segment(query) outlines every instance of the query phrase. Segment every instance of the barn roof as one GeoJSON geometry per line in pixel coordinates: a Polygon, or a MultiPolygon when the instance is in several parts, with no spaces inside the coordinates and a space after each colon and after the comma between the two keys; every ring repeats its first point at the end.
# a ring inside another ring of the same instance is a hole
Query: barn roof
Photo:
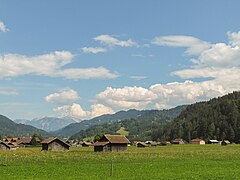
{"type": "Polygon", "coordinates": [[[21,143],[21,142],[25,144],[29,144],[30,143],[32,138],[30,137],[22,137],[21,139],[20,137],[19,143],[21,143]]]}
{"type": "Polygon", "coordinates": [[[130,141],[123,135],[107,135],[109,134],[103,136],[107,137],[105,138],[111,143],[120,143],[121,144],[130,143],[130,141]]]}
{"type": "Polygon", "coordinates": [[[10,142],[14,139],[12,138],[7,138],[6,140],[9,142],[10,142]]]}
{"type": "Polygon", "coordinates": [[[2,144],[9,148],[10,150],[11,146],[4,142],[0,142],[0,144],[2,144]]]}
{"type": "Polygon", "coordinates": [[[48,137],[50,138],[45,139],[40,143],[44,144],[47,143],[47,144],[51,142],[55,139],[57,138],[52,137],[48,137]]]}
{"type": "Polygon", "coordinates": [[[145,147],[149,147],[148,146],[146,143],[142,142],[138,142],[136,143],[137,147],[139,144],[145,147]]]}
{"type": "Polygon", "coordinates": [[[65,144],[70,147],[71,146],[62,140],[56,137],[55,138],[51,137],[50,137],[46,139],[41,142],[41,144],[47,144],[51,143],[51,142],[56,140],[61,142],[61,143],[65,144]]]}
{"type": "Polygon", "coordinates": [[[85,142],[85,141],[79,144],[84,144],[90,146],[93,144],[90,142],[85,142]]]}

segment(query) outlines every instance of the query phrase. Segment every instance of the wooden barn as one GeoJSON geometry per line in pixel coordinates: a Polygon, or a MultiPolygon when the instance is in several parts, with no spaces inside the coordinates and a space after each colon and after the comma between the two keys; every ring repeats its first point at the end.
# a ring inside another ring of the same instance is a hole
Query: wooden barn
{"type": "Polygon", "coordinates": [[[191,144],[198,144],[202,145],[205,144],[205,141],[201,139],[192,139],[191,142],[191,144]]]}
{"type": "Polygon", "coordinates": [[[23,138],[19,138],[19,140],[17,142],[20,148],[21,147],[25,147],[31,145],[31,143],[30,143],[32,138],[30,137],[21,137],[23,138]]]}
{"type": "Polygon", "coordinates": [[[15,149],[17,148],[12,145],[7,144],[9,143],[4,142],[0,142],[0,150],[17,150],[15,149]]]}
{"type": "Polygon", "coordinates": [[[222,140],[224,141],[221,141],[221,145],[223,145],[223,146],[231,144],[230,141],[226,140],[222,140]]]}
{"type": "Polygon", "coordinates": [[[102,152],[113,151],[123,151],[127,150],[128,144],[130,143],[128,139],[125,136],[121,135],[103,135],[103,136],[99,141],[94,143],[93,146],[94,146],[94,150],[95,152],[99,152],[104,151],[102,152]]]}
{"type": "Polygon", "coordinates": [[[138,147],[145,148],[143,147],[148,147],[148,145],[146,143],[142,142],[137,142],[136,145],[138,147]]]}
{"type": "Polygon", "coordinates": [[[42,146],[42,150],[47,150],[58,151],[69,150],[70,145],[61,140],[57,138],[48,138],[41,142],[42,146]]]}

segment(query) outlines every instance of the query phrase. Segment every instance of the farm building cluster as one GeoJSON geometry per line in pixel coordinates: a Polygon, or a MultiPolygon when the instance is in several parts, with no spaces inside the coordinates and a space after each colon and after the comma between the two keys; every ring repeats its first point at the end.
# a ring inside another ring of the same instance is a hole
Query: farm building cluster
{"type": "MultiPolygon", "coordinates": [[[[23,148],[31,145],[32,137],[18,137],[14,138],[6,138],[1,141],[0,142],[0,150],[15,150],[17,148],[23,148]]],[[[37,144],[40,144],[40,139],[36,137],[35,139],[37,144]]]]}
{"type": "MultiPolygon", "coordinates": [[[[72,146],[93,147],[95,153],[96,152],[100,152],[123,151],[127,150],[127,147],[132,145],[141,148],[156,146],[164,146],[174,144],[185,144],[189,143],[182,139],[175,139],[171,141],[158,142],[154,141],[144,141],[146,142],[139,141],[135,141],[131,142],[123,135],[116,135],[104,134],[99,140],[95,142],[91,142],[72,140],[62,140],[56,137],[51,137],[46,139],[42,141],[41,142],[39,138],[35,138],[37,145],[42,146],[42,150],[49,151],[47,150],[56,151],[61,151],[68,150],[72,146]]],[[[1,141],[0,142],[0,150],[14,150],[17,148],[22,148],[26,147],[31,146],[32,137],[19,137],[17,138],[6,138],[1,141]]],[[[189,144],[201,144],[199,145],[208,144],[216,144],[227,145],[231,143],[227,140],[220,141],[216,140],[208,140],[206,141],[202,139],[192,139],[189,144]]]]}

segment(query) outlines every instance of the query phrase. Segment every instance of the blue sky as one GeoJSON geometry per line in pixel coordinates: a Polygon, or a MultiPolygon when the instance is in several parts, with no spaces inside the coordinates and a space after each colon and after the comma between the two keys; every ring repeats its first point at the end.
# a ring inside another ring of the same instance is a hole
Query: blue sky
{"type": "Polygon", "coordinates": [[[20,118],[32,119],[43,116],[68,116],[78,119],[86,119],[106,113],[111,113],[132,108],[141,109],[159,109],[170,108],[182,104],[188,104],[222,95],[239,89],[240,55],[239,10],[240,2],[236,0],[226,1],[174,1],[81,1],[74,0],[68,1],[29,1],[14,1],[0,0],[0,113],[13,119],[20,118]]]}

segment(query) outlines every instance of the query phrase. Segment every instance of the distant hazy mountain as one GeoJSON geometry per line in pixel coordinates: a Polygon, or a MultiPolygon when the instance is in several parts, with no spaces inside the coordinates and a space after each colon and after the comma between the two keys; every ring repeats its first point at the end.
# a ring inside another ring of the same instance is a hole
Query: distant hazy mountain
{"type": "Polygon", "coordinates": [[[170,117],[177,117],[180,113],[182,110],[186,108],[186,106],[178,106],[178,107],[168,110],[143,110],[141,111],[133,109],[126,111],[120,111],[114,114],[109,115],[103,115],[89,120],[85,120],[78,123],[69,124],[69,125],[59,130],[52,132],[51,133],[57,136],[70,136],[80,131],[80,130],[84,130],[92,126],[97,125],[108,123],[112,123],[118,121],[128,119],[132,119],[143,120],[147,119],[152,120],[162,118],[167,116],[170,117]]]}
{"type": "Polygon", "coordinates": [[[49,133],[45,132],[46,131],[41,130],[29,125],[19,124],[18,124],[14,122],[8,118],[2,115],[0,115],[0,135],[3,136],[31,136],[35,133],[39,133],[43,136],[49,136],[49,133]]]}
{"type": "Polygon", "coordinates": [[[47,132],[54,131],[58,130],[72,123],[73,123],[77,122],[72,119],[68,118],[63,118],[47,117],[43,117],[43,118],[31,120],[18,119],[14,120],[17,123],[22,124],[31,125],[37,128],[47,131],[47,132]]]}
{"type": "Polygon", "coordinates": [[[14,123],[21,124],[30,125],[29,121],[31,120],[21,119],[17,119],[12,121],[16,122],[14,123]]]}

